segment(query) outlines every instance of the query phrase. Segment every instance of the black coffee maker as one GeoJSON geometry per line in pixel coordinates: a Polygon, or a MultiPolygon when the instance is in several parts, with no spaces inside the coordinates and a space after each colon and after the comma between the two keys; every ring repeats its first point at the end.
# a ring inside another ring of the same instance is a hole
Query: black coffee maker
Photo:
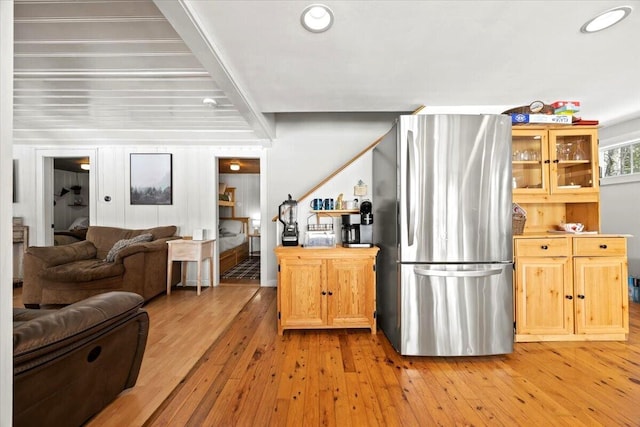
{"type": "Polygon", "coordinates": [[[368,200],[364,200],[360,206],[360,240],[361,244],[365,244],[369,247],[373,247],[373,222],[372,203],[368,200]]]}
{"type": "Polygon", "coordinates": [[[352,247],[351,245],[360,245],[360,214],[346,214],[342,216],[342,243],[343,247],[352,247]]]}
{"type": "Polygon", "coordinates": [[[342,215],[342,243],[343,247],[373,247],[373,221],[372,206],[370,201],[366,200],[361,203],[360,214],[354,214],[342,215]]]}

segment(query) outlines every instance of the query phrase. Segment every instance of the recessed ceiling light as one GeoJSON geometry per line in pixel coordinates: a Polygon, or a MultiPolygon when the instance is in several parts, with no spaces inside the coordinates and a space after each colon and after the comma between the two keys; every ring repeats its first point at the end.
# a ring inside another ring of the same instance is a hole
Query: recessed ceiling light
{"type": "Polygon", "coordinates": [[[209,97],[202,99],[203,104],[214,108],[218,105],[216,100],[212,98],[207,98],[209,97]]]}
{"type": "Polygon", "coordinates": [[[610,27],[619,22],[630,14],[633,9],[629,6],[620,6],[606,11],[591,19],[581,27],[580,31],[584,33],[590,33],[597,32],[610,27]]]}
{"type": "Polygon", "coordinates": [[[322,4],[313,4],[306,7],[303,11],[301,17],[301,25],[307,30],[311,32],[318,33],[326,31],[331,27],[334,19],[334,15],[330,8],[322,4]]]}

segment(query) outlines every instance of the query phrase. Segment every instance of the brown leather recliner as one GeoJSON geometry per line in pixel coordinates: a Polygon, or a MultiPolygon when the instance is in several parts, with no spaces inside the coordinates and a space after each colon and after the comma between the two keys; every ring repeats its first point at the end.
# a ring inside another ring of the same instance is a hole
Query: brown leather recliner
{"type": "Polygon", "coordinates": [[[147,340],[149,321],[147,312],[140,308],[145,300],[139,295],[127,292],[110,292],[95,296],[57,310],[35,310],[14,308],[13,349],[13,426],[80,426],[111,402],[120,392],[135,385],[139,372],[147,340]]]}
{"type": "MultiPolygon", "coordinates": [[[[36,308],[44,304],[70,304],[100,293],[112,291],[125,291],[138,293],[146,301],[166,290],[167,262],[167,240],[179,238],[175,234],[177,229],[174,225],[135,230],[111,227],[90,226],[87,232],[85,241],[65,245],[41,247],[28,247],[24,255],[24,274],[22,298],[25,307],[36,308]],[[119,240],[130,239],[144,234],[151,234],[151,241],[131,244],[118,251],[113,262],[104,261],[108,253],[119,240]]],[[[180,268],[173,269],[172,284],[178,283],[180,279],[180,268]]]]}

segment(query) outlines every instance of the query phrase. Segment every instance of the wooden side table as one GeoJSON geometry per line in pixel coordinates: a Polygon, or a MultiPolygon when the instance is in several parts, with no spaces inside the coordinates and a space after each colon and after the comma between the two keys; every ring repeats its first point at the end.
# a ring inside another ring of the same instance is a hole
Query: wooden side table
{"type": "Polygon", "coordinates": [[[256,238],[259,240],[261,236],[260,234],[256,233],[250,233],[248,234],[249,242],[249,251],[250,255],[253,254],[254,250],[253,249],[253,239],[256,238]]]}
{"type": "Polygon", "coordinates": [[[186,282],[186,267],[185,262],[192,261],[197,263],[197,295],[201,294],[201,279],[202,261],[209,259],[210,285],[213,286],[214,275],[213,274],[213,259],[215,239],[207,240],[193,240],[178,239],[166,241],[168,245],[167,272],[167,295],[170,295],[171,291],[172,266],[174,261],[182,261],[182,285],[185,286],[186,282]]]}

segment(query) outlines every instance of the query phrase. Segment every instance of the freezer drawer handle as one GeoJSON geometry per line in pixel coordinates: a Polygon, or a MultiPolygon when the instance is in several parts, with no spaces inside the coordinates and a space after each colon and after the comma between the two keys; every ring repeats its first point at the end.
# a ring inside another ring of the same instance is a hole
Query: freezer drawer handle
{"type": "Polygon", "coordinates": [[[427,269],[416,267],[414,267],[414,272],[419,275],[429,276],[450,277],[485,277],[500,274],[503,270],[503,266],[497,268],[476,270],[465,270],[461,271],[455,270],[445,270],[427,269]]]}

